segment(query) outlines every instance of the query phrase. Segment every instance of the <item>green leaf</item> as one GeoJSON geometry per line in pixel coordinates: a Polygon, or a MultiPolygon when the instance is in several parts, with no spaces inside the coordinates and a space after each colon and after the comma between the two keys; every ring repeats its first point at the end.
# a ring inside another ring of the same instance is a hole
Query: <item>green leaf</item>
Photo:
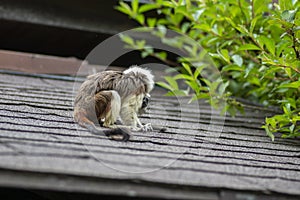
{"type": "Polygon", "coordinates": [[[230,115],[234,117],[236,114],[236,109],[232,106],[228,106],[227,111],[230,115]]]}
{"type": "Polygon", "coordinates": [[[295,129],[295,124],[292,124],[289,128],[290,132],[293,133],[295,129]]]}
{"type": "Polygon", "coordinates": [[[229,17],[225,17],[225,20],[230,23],[232,27],[238,30],[239,29],[235,22],[230,18],[229,17]]]}
{"type": "Polygon", "coordinates": [[[139,49],[144,49],[146,42],[145,40],[138,40],[137,39],[136,44],[139,49]]]}
{"type": "Polygon", "coordinates": [[[222,68],[222,72],[225,71],[223,72],[230,71],[244,71],[244,69],[239,66],[238,66],[235,64],[229,64],[231,65],[226,65],[226,66],[222,68]]]}
{"type": "Polygon", "coordinates": [[[273,128],[271,129],[276,129],[277,123],[275,118],[271,117],[270,118],[266,118],[265,120],[267,125],[269,125],[273,128]]]}
{"type": "Polygon", "coordinates": [[[221,59],[222,58],[219,54],[213,53],[209,53],[209,57],[210,56],[213,58],[221,59]]]}
{"type": "Polygon", "coordinates": [[[139,14],[135,16],[135,18],[139,23],[143,25],[145,21],[145,19],[144,15],[140,14],[139,14]]]}
{"type": "Polygon", "coordinates": [[[195,72],[194,73],[194,79],[197,79],[198,77],[205,67],[204,65],[197,67],[195,72]]]}
{"type": "Polygon", "coordinates": [[[293,8],[293,4],[291,0],[279,0],[278,2],[281,10],[288,10],[293,8]]]}
{"type": "Polygon", "coordinates": [[[179,90],[178,85],[176,81],[173,77],[167,76],[164,77],[165,79],[169,84],[173,91],[174,90],[178,90],[178,88],[179,90]]]}
{"type": "Polygon", "coordinates": [[[182,33],[186,33],[190,26],[190,23],[186,22],[184,23],[183,23],[181,27],[181,31],[182,33]]]}
{"type": "Polygon", "coordinates": [[[219,53],[218,51],[219,54],[223,59],[224,60],[228,63],[230,63],[230,59],[228,50],[226,49],[221,49],[219,53]]]}
{"type": "Polygon", "coordinates": [[[264,128],[266,132],[267,136],[269,136],[271,139],[273,143],[275,138],[275,137],[273,133],[272,133],[267,125],[265,125],[261,127],[264,128]]]}
{"type": "Polygon", "coordinates": [[[282,19],[288,22],[292,23],[294,21],[296,14],[298,10],[298,8],[294,10],[284,10],[281,14],[282,19]]]}
{"type": "Polygon", "coordinates": [[[132,11],[129,5],[121,1],[120,4],[120,6],[118,6],[115,8],[123,13],[128,15],[131,16],[133,15],[132,11]]]}
{"type": "Polygon", "coordinates": [[[201,16],[201,14],[206,10],[204,9],[198,9],[200,10],[196,10],[195,13],[192,14],[193,17],[195,21],[198,21],[200,16],[201,16]]]}
{"type": "Polygon", "coordinates": [[[291,80],[292,78],[292,69],[290,68],[286,68],[284,69],[286,73],[290,78],[291,80]]]}
{"type": "Polygon", "coordinates": [[[162,0],[157,1],[155,2],[158,3],[158,4],[163,6],[166,7],[170,7],[171,8],[176,7],[174,4],[174,3],[168,1],[162,0]],[[160,4],[159,1],[162,1],[160,4]]]}
{"type": "Polygon", "coordinates": [[[134,41],[130,36],[122,34],[119,34],[120,37],[122,41],[130,45],[134,45],[134,41]]]}
{"type": "Polygon", "coordinates": [[[250,34],[249,33],[248,29],[243,25],[239,25],[235,28],[238,30],[242,33],[246,35],[250,34]]]}
{"type": "Polygon", "coordinates": [[[290,44],[288,41],[284,40],[282,41],[278,43],[277,42],[276,55],[279,56],[280,56],[282,52],[286,49],[288,49],[288,47],[290,44]]]}
{"type": "Polygon", "coordinates": [[[300,89],[300,81],[296,81],[294,82],[282,84],[279,86],[277,87],[280,88],[291,88],[300,89]]]}
{"type": "Polygon", "coordinates": [[[167,31],[166,27],[163,25],[158,25],[157,30],[158,28],[158,30],[161,35],[161,37],[164,37],[167,31]]]}
{"type": "Polygon", "coordinates": [[[168,38],[164,37],[163,39],[162,37],[162,41],[163,43],[176,48],[181,48],[183,43],[182,41],[175,37],[173,38],[168,38]]]}
{"type": "Polygon", "coordinates": [[[191,75],[193,74],[190,67],[187,63],[182,63],[182,65],[187,72],[191,75]]]}
{"type": "Polygon", "coordinates": [[[241,67],[243,64],[243,58],[239,55],[233,55],[232,58],[235,64],[236,64],[241,67]]]}
{"type": "Polygon", "coordinates": [[[218,89],[219,94],[222,95],[224,94],[226,90],[229,85],[229,81],[224,82],[226,83],[221,83],[218,89]]]}
{"type": "Polygon", "coordinates": [[[158,19],[157,22],[158,25],[165,25],[169,23],[169,21],[165,19],[161,18],[162,19],[158,19]]]}
{"type": "Polygon", "coordinates": [[[174,77],[175,80],[182,79],[193,81],[194,81],[194,78],[192,76],[185,74],[179,74],[174,77]]]}
{"type": "Polygon", "coordinates": [[[164,51],[160,52],[155,53],[155,54],[159,59],[164,60],[167,58],[167,53],[164,51]]]}
{"type": "Polygon", "coordinates": [[[238,50],[238,51],[249,50],[261,50],[259,47],[253,44],[243,44],[245,45],[241,45],[238,50]]]}
{"type": "Polygon", "coordinates": [[[265,36],[263,36],[261,37],[264,44],[269,52],[273,55],[275,55],[275,43],[273,38],[269,38],[265,36]]]}
{"type": "Polygon", "coordinates": [[[208,24],[204,23],[200,23],[202,24],[197,24],[193,26],[193,29],[198,29],[208,32],[212,31],[211,30],[211,28],[208,24]]]}
{"type": "Polygon", "coordinates": [[[296,100],[293,98],[287,98],[287,99],[289,103],[292,107],[292,108],[297,109],[297,107],[296,100]]]}
{"type": "Polygon", "coordinates": [[[175,14],[178,13],[182,14],[189,19],[193,18],[192,17],[192,14],[188,11],[186,6],[178,6],[177,8],[176,6],[175,13],[175,14]]]}
{"type": "Polygon", "coordinates": [[[150,55],[149,52],[145,51],[142,51],[141,53],[141,57],[144,58],[145,58],[150,55]]]}
{"type": "Polygon", "coordinates": [[[152,46],[148,45],[145,45],[144,47],[144,51],[146,51],[149,55],[152,54],[153,54],[154,50],[152,46]]]}
{"type": "MultiPolygon", "coordinates": [[[[300,112],[298,116],[293,116],[292,121],[294,124],[297,124],[295,123],[300,122],[300,112]]],[[[300,128],[300,127],[299,126],[299,128],[300,128]]]]}
{"type": "Polygon", "coordinates": [[[186,96],[187,95],[187,91],[181,90],[173,90],[169,91],[166,95],[167,96],[186,96]]]}
{"type": "Polygon", "coordinates": [[[138,13],[142,13],[155,9],[159,7],[155,4],[148,3],[148,4],[141,5],[139,9],[138,8],[138,13]]]}
{"type": "Polygon", "coordinates": [[[257,15],[262,13],[266,7],[266,5],[269,3],[264,0],[253,0],[253,4],[254,14],[257,15]]]}
{"type": "Polygon", "coordinates": [[[200,89],[199,84],[198,86],[197,82],[193,81],[186,81],[186,84],[190,86],[196,93],[196,94],[199,93],[200,89]]]}
{"type": "Polygon", "coordinates": [[[291,112],[291,104],[288,103],[284,105],[283,108],[285,114],[289,115],[291,112]]]}
{"type": "Polygon", "coordinates": [[[295,32],[300,30],[300,26],[296,26],[298,27],[294,27],[293,30],[294,32],[295,30],[295,32]]]}
{"type": "Polygon", "coordinates": [[[259,86],[261,86],[261,81],[256,77],[252,76],[248,78],[248,81],[252,84],[259,86]]]}
{"type": "Polygon", "coordinates": [[[155,27],[156,23],[156,19],[154,18],[147,18],[147,23],[149,27],[155,27]]]}
{"type": "Polygon", "coordinates": [[[172,90],[173,88],[171,86],[164,82],[156,82],[157,85],[164,88],[168,90],[172,90]]]}
{"type": "Polygon", "coordinates": [[[137,15],[138,11],[139,0],[132,0],[131,3],[132,10],[135,15],[136,13],[137,15]]]}
{"type": "Polygon", "coordinates": [[[259,16],[261,15],[257,16],[253,19],[251,20],[250,29],[250,33],[252,34],[256,25],[256,24],[259,18],[260,20],[261,16],[259,16]]]}

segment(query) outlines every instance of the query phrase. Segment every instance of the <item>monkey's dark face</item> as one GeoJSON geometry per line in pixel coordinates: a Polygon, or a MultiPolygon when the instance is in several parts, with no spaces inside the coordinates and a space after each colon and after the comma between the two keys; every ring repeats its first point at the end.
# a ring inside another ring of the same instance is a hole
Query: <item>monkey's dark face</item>
{"type": "Polygon", "coordinates": [[[147,95],[149,96],[146,96],[143,98],[142,107],[140,108],[144,109],[148,106],[150,99],[150,95],[147,95]]]}
{"type": "Polygon", "coordinates": [[[146,94],[143,99],[141,107],[139,110],[139,114],[142,114],[146,112],[150,99],[150,95],[148,94],[146,94]]]}

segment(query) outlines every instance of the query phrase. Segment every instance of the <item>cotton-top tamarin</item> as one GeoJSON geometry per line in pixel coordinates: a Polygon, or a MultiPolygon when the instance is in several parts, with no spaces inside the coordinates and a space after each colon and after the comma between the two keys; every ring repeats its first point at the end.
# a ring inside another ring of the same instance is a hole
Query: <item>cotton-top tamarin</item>
{"type": "Polygon", "coordinates": [[[86,128],[93,133],[98,134],[104,134],[110,138],[115,140],[126,141],[129,139],[131,131],[153,131],[151,124],[142,125],[138,117],[138,113],[143,113],[147,106],[150,96],[150,92],[154,86],[154,77],[150,70],[144,69],[137,66],[133,66],[123,72],[119,71],[105,71],[88,76],[87,80],[81,85],[74,102],[74,119],[79,125],[86,128]],[[117,124],[120,120],[122,125],[117,124]]]}

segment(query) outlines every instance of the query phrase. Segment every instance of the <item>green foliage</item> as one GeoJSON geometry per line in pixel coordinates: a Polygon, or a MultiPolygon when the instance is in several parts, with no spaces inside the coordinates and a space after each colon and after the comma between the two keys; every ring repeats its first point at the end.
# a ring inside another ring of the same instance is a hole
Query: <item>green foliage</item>
{"type": "Polygon", "coordinates": [[[162,51],[158,52],[144,41],[136,41],[128,36],[121,36],[129,48],[142,50],[142,57],[153,56],[180,70],[180,75],[173,77],[166,77],[166,82],[160,82],[159,85],[168,89],[177,95],[187,95],[191,89],[194,93],[193,99],[203,98],[208,100],[213,106],[218,107],[224,100],[227,104],[223,109],[234,115],[238,109],[242,111],[243,105],[234,98],[240,97],[249,99],[267,106],[276,106],[282,110],[282,114],[266,118],[264,128],[267,134],[274,140],[273,132],[281,132],[283,138],[300,136],[300,14],[299,10],[300,2],[293,0],[279,0],[277,4],[269,0],[205,0],[201,1],[195,0],[157,0],[149,4],[139,4],[138,0],[133,0],[131,6],[121,1],[117,9],[138,22],[143,27],[155,27],[151,33],[157,36],[165,44],[182,50],[186,56],[179,58],[175,61],[168,60],[167,52],[162,51]],[[215,80],[211,77],[206,65],[203,61],[203,56],[199,48],[199,44],[206,50],[221,73],[223,80],[215,80]],[[167,37],[166,32],[168,28],[185,36],[167,37]],[[183,79],[190,89],[181,90],[176,82],[183,79]],[[144,14],[152,10],[158,14],[158,18],[148,17],[144,14]],[[188,40],[186,36],[193,40],[188,40]]]}

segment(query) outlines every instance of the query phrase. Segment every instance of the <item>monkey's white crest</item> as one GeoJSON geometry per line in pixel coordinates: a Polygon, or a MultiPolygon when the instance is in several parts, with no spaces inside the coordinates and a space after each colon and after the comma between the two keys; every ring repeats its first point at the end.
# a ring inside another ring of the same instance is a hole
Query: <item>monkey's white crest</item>
{"type": "Polygon", "coordinates": [[[132,66],[128,69],[123,72],[125,74],[131,73],[132,72],[136,75],[140,74],[144,74],[147,77],[148,81],[148,92],[149,92],[153,89],[154,85],[154,76],[151,71],[151,70],[139,67],[140,66],[134,65],[132,66]]]}

